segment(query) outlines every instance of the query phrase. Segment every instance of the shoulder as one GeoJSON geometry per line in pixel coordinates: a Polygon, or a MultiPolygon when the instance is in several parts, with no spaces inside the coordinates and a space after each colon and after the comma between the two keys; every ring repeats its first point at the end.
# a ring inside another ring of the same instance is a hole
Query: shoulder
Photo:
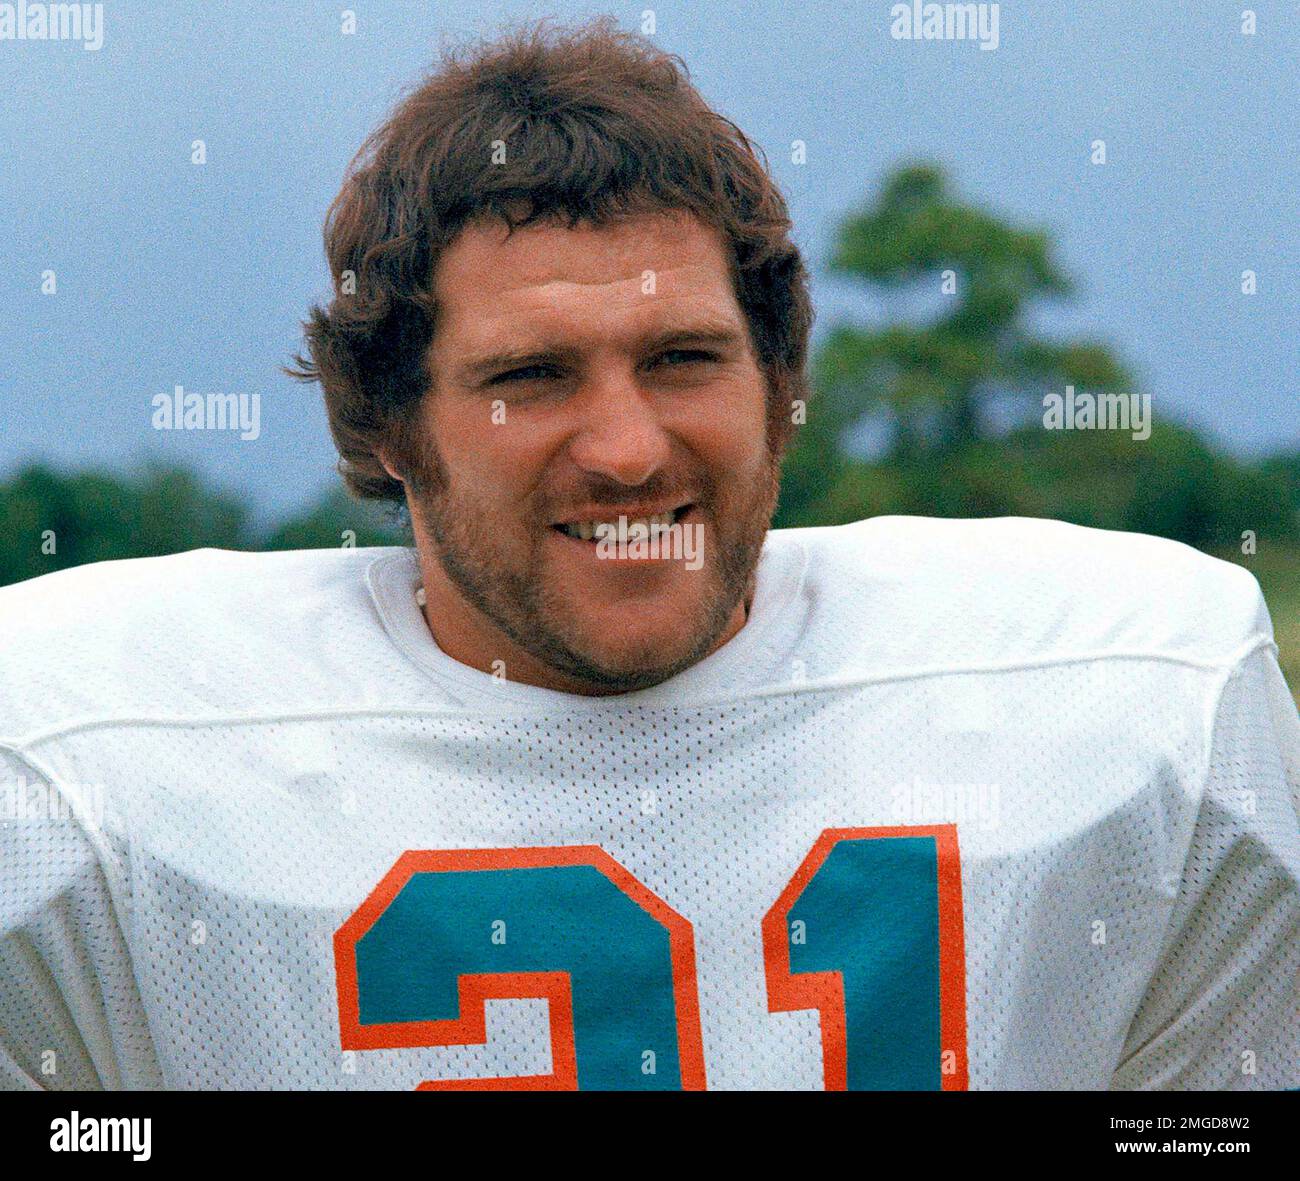
{"type": "Polygon", "coordinates": [[[234,709],[260,695],[272,695],[295,674],[320,684],[327,676],[321,665],[360,634],[381,630],[367,591],[365,571],[378,557],[401,551],[380,549],[315,550],[257,553],[204,549],[169,556],[87,564],[0,589],[0,737],[12,739],[71,719],[134,711],[169,714],[218,705],[234,709]]]}
{"type": "Polygon", "coordinates": [[[879,517],[840,527],[788,531],[808,552],[807,588],[829,622],[848,627],[894,660],[909,664],[981,664],[1024,660],[1142,654],[1210,663],[1229,662],[1254,641],[1272,638],[1271,624],[1256,579],[1246,570],[1176,542],[1145,535],[1087,528],[1049,520],[1018,518],[959,520],[913,517],[879,517]]]}

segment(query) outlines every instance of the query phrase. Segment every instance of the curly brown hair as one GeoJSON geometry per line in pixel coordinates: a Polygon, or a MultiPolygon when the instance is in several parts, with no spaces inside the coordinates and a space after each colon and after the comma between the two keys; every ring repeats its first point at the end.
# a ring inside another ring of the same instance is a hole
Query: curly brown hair
{"type": "Polygon", "coordinates": [[[792,241],[786,203],[743,131],[710,108],[691,84],[681,60],[602,18],[577,27],[526,26],[490,42],[446,52],[435,70],[408,94],[356,154],[325,220],[324,238],[335,294],[328,307],[313,306],[304,325],[306,350],[286,372],[304,381],[320,381],[347,488],[360,497],[403,501],[403,485],[386,472],[376,451],[400,458],[413,456],[415,413],[432,380],[425,361],[437,320],[432,281],[439,256],[470,221],[497,216],[512,230],[546,218],[599,226],[638,212],[687,211],[722,233],[729,250],[732,279],[767,385],[768,445],[782,453],[793,431],[791,403],[807,397],[805,365],[812,315],[806,269],[792,241]],[[504,143],[505,162],[493,162],[493,147],[504,143]]]}

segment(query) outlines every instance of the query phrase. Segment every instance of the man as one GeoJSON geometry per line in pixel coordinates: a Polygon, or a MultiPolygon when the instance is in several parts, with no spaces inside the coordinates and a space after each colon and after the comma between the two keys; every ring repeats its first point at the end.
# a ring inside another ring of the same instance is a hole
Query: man
{"type": "Polygon", "coordinates": [[[312,314],[301,375],[319,380],[351,490],[409,506],[415,548],[251,555],[209,551],[71,570],[0,591],[0,741],[14,805],[0,836],[0,1075],[10,1087],[1273,1088],[1299,1086],[1300,724],[1279,672],[1266,609],[1249,574],[1172,543],[1039,521],[878,519],[840,528],[769,532],[782,453],[804,398],[810,300],[782,200],[740,132],[707,108],[670,58],[602,25],[516,35],[444,63],[376,132],[354,165],[326,224],[335,298],[312,314]]]}

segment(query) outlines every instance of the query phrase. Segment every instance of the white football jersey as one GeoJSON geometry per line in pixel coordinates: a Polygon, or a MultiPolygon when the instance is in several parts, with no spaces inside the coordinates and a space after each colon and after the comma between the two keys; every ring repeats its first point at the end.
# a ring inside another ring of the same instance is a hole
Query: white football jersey
{"type": "Polygon", "coordinates": [[[1277,665],[1269,617],[1252,575],[1175,543],[1042,521],[876,518],[850,526],[769,533],[748,624],[708,658],[660,686],[615,697],[583,697],[510,682],[454,662],[435,645],[413,596],[420,577],[413,551],[397,548],[250,554],[210,550],[72,569],[0,590],[0,1079],[9,1088],[426,1088],[547,1086],[593,1088],[1300,1088],[1300,722],[1277,665]]]}

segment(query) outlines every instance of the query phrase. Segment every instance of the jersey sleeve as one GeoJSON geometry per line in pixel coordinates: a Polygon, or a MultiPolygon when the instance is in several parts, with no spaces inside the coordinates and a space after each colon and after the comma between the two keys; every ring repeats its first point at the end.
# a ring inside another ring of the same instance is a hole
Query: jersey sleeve
{"type": "Polygon", "coordinates": [[[12,751],[0,749],[0,1090],[114,1089],[150,1085],[148,1034],[125,940],[100,852],[63,791],[53,788],[12,751]]]}
{"type": "Polygon", "coordinates": [[[1300,718],[1271,648],[1259,648],[1235,667],[1223,687],[1213,725],[1206,780],[1161,959],[1133,1021],[1112,1087],[1126,1089],[1292,1089],[1300,1087],[1300,718]]]}

